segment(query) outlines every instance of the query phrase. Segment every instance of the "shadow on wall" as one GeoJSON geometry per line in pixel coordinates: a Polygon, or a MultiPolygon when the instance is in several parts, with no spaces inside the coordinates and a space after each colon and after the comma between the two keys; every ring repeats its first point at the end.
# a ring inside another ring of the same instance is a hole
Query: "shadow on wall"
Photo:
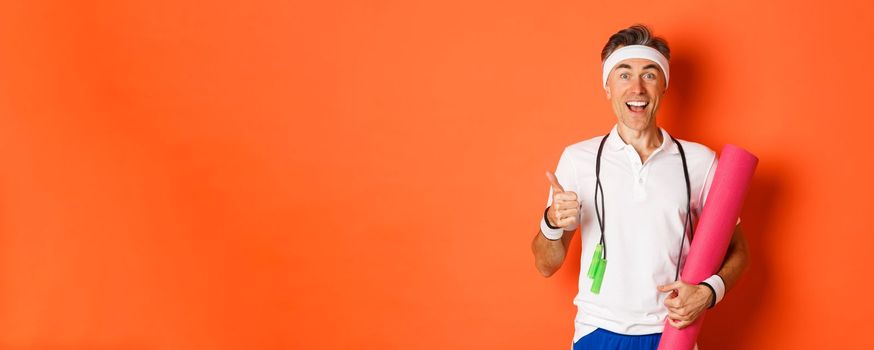
{"type": "Polygon", "coordinates": [[[696,84],[694,80],[707,69],[706,58],[699,56],[696,50],[685,50],[682,55],[673,56],[670,63],[671,73],[669,87],[665,94],[665,100],[664,107],[659,111],[657,116],[658,124],[668,131],[672,136],[691,141],[700,142],[695,136],[699,123],[708,122],[701,119],[699,111],[703,110],[702,98],[695,88],[696,84]]]}

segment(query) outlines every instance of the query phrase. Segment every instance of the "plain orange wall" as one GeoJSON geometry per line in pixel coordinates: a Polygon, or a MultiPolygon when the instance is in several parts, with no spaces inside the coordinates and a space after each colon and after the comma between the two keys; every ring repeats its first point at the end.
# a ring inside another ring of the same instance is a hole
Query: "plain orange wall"
{"type": "Polygon", "coordinates": [[[728,142],[745,147],[761,158],[743,213],[753,264],[727,299],[709,314],[700,342],[703,349],[857,348],[870,341],[872,216],[871,209],[872,70],[874,6],[862,1],[831,1],[815,7],[804,2],[734,1],[565,2],[495,1],[7,1],[0,9],[0,349],[567,349],[571,343],[580,239],[560,273],[546,280],[536,272],[529,247],[548,193],[544,170],[553,169],[564,146],[606,132],[615,120],[600,88],[599,51],[609,35],[635,22],[645,23],[672,45],[672,80],[658,120],[671,134],[719,149],[728,142]]]}

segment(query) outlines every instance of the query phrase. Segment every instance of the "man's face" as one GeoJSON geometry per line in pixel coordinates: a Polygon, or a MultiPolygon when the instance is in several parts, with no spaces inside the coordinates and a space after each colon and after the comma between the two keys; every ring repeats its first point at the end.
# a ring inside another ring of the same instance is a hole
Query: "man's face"
{"type": "Polygon", "coordinates": [[[656,113],[658,109],[660,100],[665,90],[665,79],[663,73],[655,62],[649,60],[636,58],[623,60],[613,68],[608,77],[606,91],[607,98],[611,101],[612,107],[620,122],[631,129],[642,131],[646,129],[654,122],[656,113]]]}

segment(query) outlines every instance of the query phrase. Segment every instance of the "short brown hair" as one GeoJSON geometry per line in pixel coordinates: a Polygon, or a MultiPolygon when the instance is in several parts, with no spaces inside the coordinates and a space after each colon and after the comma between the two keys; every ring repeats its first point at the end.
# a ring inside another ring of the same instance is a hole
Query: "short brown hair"
{"type": "Polygon", "coordinates": [[[666,41],[662,38],[653,36],[650,30],[644,25],[640,24],[636,24],[621,30],[610,37],[601,52],[601,59],[603,63],[612,52],[621,47],[631,45],[643,45],[651,47],[657,50],[668,59],[670,59],[670,50],[666,41]]]}

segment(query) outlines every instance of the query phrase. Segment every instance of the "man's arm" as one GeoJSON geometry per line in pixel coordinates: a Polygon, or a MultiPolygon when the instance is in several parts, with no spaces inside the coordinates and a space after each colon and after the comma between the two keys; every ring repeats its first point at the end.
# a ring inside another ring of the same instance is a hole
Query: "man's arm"
{"type": "MultiPolygon", "coordinates": [[[[679,281],[659,287],[660,292],[677,291],[665,300],[665,305],[669,308],[668,320],[671,325],[681,329],[693,323],[710,304],[715,296],[708,287],[700,285],[693,285],[679,281]]],[[[746,240],[739,225],[737,225],[733,234],[722,265],[717,274],[722,278],[725,285],[726,292],[732,288],[740,277],[748,264],[749,253],[746,240]]]]}
{"type": "Polygon", "coordinates": [[[532,242],[532,250],[535,256],[535,265],[538,271],[545,277],[549,277],[555,273],[562,265],[567,253],[568,247],[571,241],[575,231],[565,231],[560,240],[550,240],[545,237],[544,234],[538,231],[532,242]]]}
{"type": "Polygon", "coordinates": [[[726,256],[720,269],[717,273],[723,280],[725,285],[726,293],[734,286],[748,265],[749,263],[749,254],[747,242],[742,232],[740,225],[738,224],[735,229],[727,251],[726,256]]]}
{"type": "Polygon", "coordinates": [[[580,203],[575,192],[565,191],[553,173],[547,171],[546,175],[551,185],[552,199],[544,219],[550,221],[546,225],[555,227],[544,228],[545,222],[542,222],[540,230],[532,241],[532,250],[535,256],[535,267],[546,277],[551,277],[562,265],[567,253],[567,249],[575,231],[579,221],[580,203]],[[556,227],[561,228],[561,236],[557,239],[548,239],[543,230],[556,227]]]}

